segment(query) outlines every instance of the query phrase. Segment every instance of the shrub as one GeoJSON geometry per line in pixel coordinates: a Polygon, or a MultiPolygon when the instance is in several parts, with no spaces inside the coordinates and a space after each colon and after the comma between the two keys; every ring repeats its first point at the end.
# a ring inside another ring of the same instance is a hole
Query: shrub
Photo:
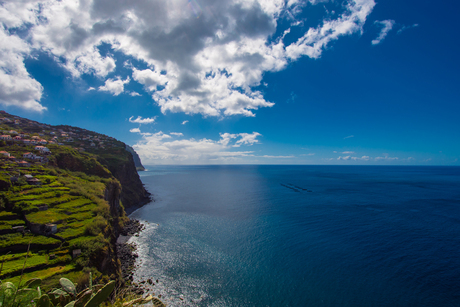
{"type": "Polygon", "coordinates": [[[91,235],[96,236],[103,232],[103,231],[107,225],[107,222],[102,216],[98,215],[93,221],[93,222],[85,226],[85,235],[91,235]]]}

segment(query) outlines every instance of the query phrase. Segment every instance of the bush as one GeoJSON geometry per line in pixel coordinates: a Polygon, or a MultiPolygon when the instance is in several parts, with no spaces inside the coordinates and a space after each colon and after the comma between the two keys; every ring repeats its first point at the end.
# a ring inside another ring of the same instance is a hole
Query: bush
{"type": "Polygon", "coordinates": [[[85,235],[91,235],[96,236],[103,232],[107,225],[107,222],[102,216],[98,215],[93,221],[93,222],[85,226],[85,235]]]}

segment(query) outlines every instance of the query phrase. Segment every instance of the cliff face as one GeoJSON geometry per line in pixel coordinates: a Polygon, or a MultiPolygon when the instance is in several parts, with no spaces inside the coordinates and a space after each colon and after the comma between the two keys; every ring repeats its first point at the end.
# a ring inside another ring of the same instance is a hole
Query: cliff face
{"type": "Polygon", "coordinates": [[[150,201],[150,194],[146,191],[140,178],[137,172],[133,157],[129,152],[126,153],[125,161],[113,164],[107,166],[110,171],[115,178],[118,179],[122,187],[120,197],[120,199],[124,207],[127,214],[129,214],[138,208],[150,201]]]}
{"type": "Polygon", "coordinates": [[[145,169],[142,164],[140,158],[136,152],[135,152],[133,148],[127,145],[126,146],[126,150],[132,154],[135,165],[137,170],[140,171],[145,171],[145,169]]]}

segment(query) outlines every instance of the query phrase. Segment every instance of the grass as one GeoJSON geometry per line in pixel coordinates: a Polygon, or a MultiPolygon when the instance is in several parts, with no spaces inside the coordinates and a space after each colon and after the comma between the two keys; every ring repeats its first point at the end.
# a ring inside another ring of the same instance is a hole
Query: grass
{"type": "Polygon", "coordinates": [[[23,236],[22,234],[18,233],[14,233],[12,234],[6,234],[0,236],[0,248],[6,248],[10,246],[20,245],[27,246],[29,243],[37,245],[43,245],[43,250],[49,245],[60,244],[59,240],[49,237],[44,236],[34,235],[27,233],[23,236]]]}
{"type": "MultiPolygon", "coordinates": [[[[13,260],[8,261],[8,257],[5,261],[3,265],[2,275],[7,275],[13,273],[17,273],[21,271],[23,267],[24,263],[25,255],[23,257],[17,258],[13,260]]],[[[29,253],[29,255],[26,262],[25,268],[30,268],[44,264],[48,264],[48,255],[44,255],[34,254],[29,253]]]]}
{"type": "Polygon", "coordinates": [[[72,209],[79,208],[92,203],[91,200],[81,197],[80,198],[76,198],[68,202],[63,203],[56,205],[55,209],[56,208],[61,209],[72,209]]]}
{"type": "Polygon", "coordinates": [[[58,235],[67,240],[68,239],[72,239],[81,236],[85,234],[86,226],[82,226],[80,227],[70,227],[58,232],[58,235]]]}
{"type": "MultiPolygon", "coordinates": [[[[56,191],[49,191],[51,192],[40,193],[42,194],[29,193],[13,198],[10,199],[11,202],[18,202],[26,200],[35,200],[40,199],[55,198],[57,193],[56,191]]],[[[58,192],[61,193],[62,195],[62,192],[58,192]]]]}
{"type": "Polygon", "coordinates": [[[76,238],[75,238],[68,241],[69,242],[69,246],[77,246],[82,244],[86,242],[88,242],[94,240],[94,236],[81,236],[76,238]]]}
{"type": "MultiPolygon", "coordinates": [[[[67,265],[60,265],[28,273],[25,273],[22,278],[23,281],[26,281],[32,278],[36,278],[45,279],[49,278],[57,274],[63,274],[71,271],[75,269],[75,267],[72,263],[67,265]]],[[[20,280],[20,276],[17,276],[10,278],[1,281],[4,282],[13,282],[16,286],[20,280]]]]}
{"type": "Polygon", "coordinates": [[[10,229],[15,226],[21,226],[25,225],[25,221],[21,220],[10,220],[4,221],[6,220],[0,220],[0,230],[6,229],[10,229]]]}
{"type": "Polygon", "coordinates": [[[57,210],[51,209],[47,209],[49,210],[35,212],[27,215],[27,218],[30,222],[35,223],[41,224],[52,223],[56,223],[67,219],[68,215],[62,213],[57,210]]]}

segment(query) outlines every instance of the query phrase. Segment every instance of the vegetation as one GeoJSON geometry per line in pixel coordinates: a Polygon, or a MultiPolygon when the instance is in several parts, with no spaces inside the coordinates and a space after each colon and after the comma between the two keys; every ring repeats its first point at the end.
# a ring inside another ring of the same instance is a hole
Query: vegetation
{"type": "Polygon", "coordinates": [[[11,282],[4,282],[0,281],[0,306],[23,307],[50,307],[54,306],[58,307],[96,307],[102,305],[122,306],[126,307],[143,305],[152,302],[154,306],[161,307],[165,306],[159,299],[150,295],[144,298],[140,297],[133,298],[133,295],[115,291],[116,281],[110,281],[106,284],[99,284],[93,285],[92,273],[89,273],[88,286],[79,291],[76,285],[70,280],[66,278],[60,278],[59,283],[61,287],[57,289],[52,290],[47,293],[42,293],[41,285],[43,280],[39,278],[32,278],[21,284],[21,279],[17,285],[11,282]]]}
{"type": "MultiPolygon", "coordinates": [[[[2,262],[0,271],[1,287],[0,306],[6,306],[3,300],[14,291],[15,305],[22,301],[22,294],[26,298],[35,297],[34,302],[24,306],[40,306],[47,303],[44,295],[38,295],[37,288],[29,288],[22,280],[39,277],[41,291],[48,291],[49,302],[57,306],[51,293],[61,279],[72,278],[77,281],[77,289],[82,290],[83,285],[88,281],[89,269],[98,281],[119,280],[120,268],[114,256],[115,234],[127,219],[120,201],[121,185],[113,172],[130,162],[130,153],[125,150],[125,144],[107,136],[75,127],[46,125],[8,114],[2,111],[0,115],[0,130],[12,137],[21,135],[20,139],[33,140],[46,144],[49,152],[36,149],[36,145],[18,140],[0,140],[0,205],[0,253],[2,262]]],[[[66,292],[69,297],[68,303],[74,300],[75,307],[79,304],[77,297],[66,292]]],[[[97,291],[91,294],[97,297],[97,291]]]]}

